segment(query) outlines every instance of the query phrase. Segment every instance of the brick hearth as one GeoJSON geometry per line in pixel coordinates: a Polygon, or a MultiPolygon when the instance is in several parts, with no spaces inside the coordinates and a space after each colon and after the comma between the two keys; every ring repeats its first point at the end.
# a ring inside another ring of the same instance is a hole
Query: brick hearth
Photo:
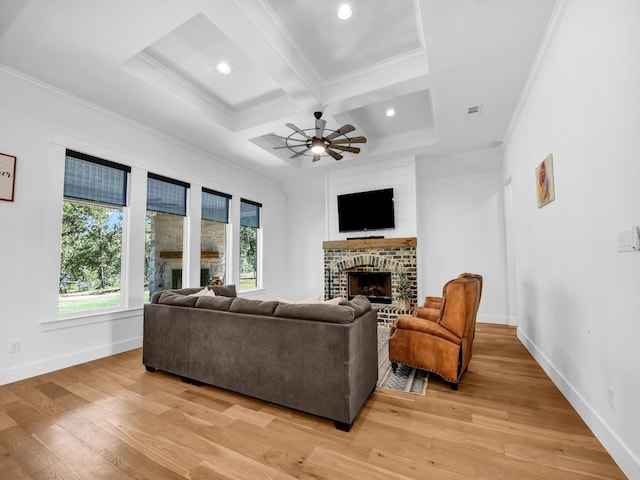
{"type": "Polygon", "coordinates": [[[392,238],[388,239],[364,239],[323,242],[325,271],[324,286],[326,299],[339,296],[347,297],[347,272],[392,272],[392,290],[393,304],[373,304],[378,310],[378,322],[384,324],[390,324],[401,314],[409,314],[416,305],[417,291],[417,263],[416,256],[417,238],[392,238]],[[410,304],[409,310],[400,309],[397,305],[398,298],[396,288],[398,274],[402,271],[406,272],[411,291],[410,304]]]}

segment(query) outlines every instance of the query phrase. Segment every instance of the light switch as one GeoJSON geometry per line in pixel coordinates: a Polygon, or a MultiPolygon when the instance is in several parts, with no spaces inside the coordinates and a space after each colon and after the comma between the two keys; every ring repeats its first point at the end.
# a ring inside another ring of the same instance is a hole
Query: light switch
{"type": "Polygon", "coordinates": [[[640,227],[634,226],[627,229],[618,231],[617,238],[618,236],[618,252],[634,252],[640,251],[640,227]]]}

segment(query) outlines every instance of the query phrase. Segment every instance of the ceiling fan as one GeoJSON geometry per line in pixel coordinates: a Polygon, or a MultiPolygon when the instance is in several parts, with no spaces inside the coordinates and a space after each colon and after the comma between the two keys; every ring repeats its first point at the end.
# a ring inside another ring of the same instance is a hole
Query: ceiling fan
{"type": "Polygon", "coordinates": [[[339,152],[347,152],[356,154],[360,152],[360,148],[351,146],[352,144],[363,143],[367,141],[364,136],[348,137],[347,134],[355,130],[355,127],[349,124],[345,124],[337,130],[325,129],[326,121],[322,119],[322,112],[314,112],[315,119],[315,128],[301,129],[291,123],[285,124],[294,132],[287,137],[275,136],[285,140],[285,146],[274,147],[274,149],[288,148],[293,152],[292,159],[304,155],[313,157],[313,162],[320,160],[321,156],[327,154],[337,160],[341,160],[344,156],[339,152]]]}

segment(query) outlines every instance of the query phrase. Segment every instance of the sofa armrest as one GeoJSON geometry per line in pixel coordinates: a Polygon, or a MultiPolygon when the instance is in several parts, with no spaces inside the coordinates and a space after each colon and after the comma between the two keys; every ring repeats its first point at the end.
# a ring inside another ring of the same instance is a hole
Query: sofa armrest
{"type": "Polygon", "coordinates": [[[396,330],[411,330],[440,337],[452,343],[460,344],[462,339],[450,331],[440,324],[417,317],[405,315],[399,315],[396,324],[396,330]]]}

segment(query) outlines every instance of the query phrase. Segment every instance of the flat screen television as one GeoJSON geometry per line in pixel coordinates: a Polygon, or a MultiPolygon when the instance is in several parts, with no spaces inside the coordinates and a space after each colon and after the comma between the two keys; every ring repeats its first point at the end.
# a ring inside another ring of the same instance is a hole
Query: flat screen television
{"type": "Polygon", "coordinates": [[[339,232],[350,232],[389,229],[395,228],[394,201],[393,188],[339,195],[337,198],[339,227],[339,232]]]}

